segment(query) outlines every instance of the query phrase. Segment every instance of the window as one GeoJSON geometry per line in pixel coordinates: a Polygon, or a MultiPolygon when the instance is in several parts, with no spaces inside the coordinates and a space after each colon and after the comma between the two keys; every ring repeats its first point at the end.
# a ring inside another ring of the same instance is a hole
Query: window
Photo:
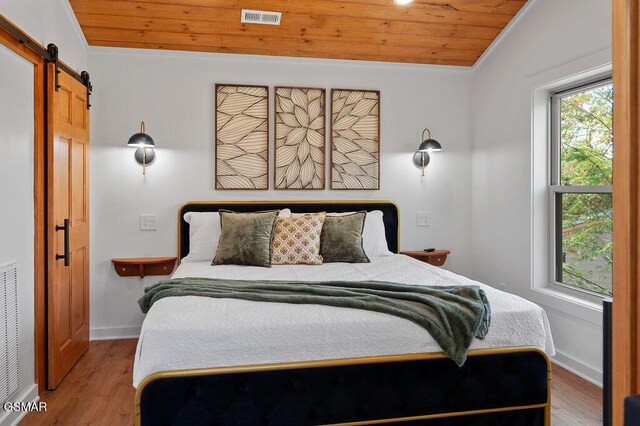
{"type": "Polygon", "coordinates": [[[612,79],[608,78],[554,93],[551,99],[552,105],[551,161],[550,186],[552,261],[551,282],[556,286],[571,290],[585,292],[600,296],[612,295],[612,226],[613,92],[612,79]]]}

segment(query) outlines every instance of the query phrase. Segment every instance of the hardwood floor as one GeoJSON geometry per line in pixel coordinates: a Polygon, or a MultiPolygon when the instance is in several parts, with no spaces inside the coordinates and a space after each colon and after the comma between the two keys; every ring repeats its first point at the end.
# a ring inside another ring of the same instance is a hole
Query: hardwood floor
{"type": "Polygon", "coordinates": [[[132,385],[132,369],[137,340],[94,341],[85,355],[65,378],[55,391],[46,391],[41,400],[47,403],[47,412],[33,412],[28,414],[19,425],[27,425],[133,425],[134,411],[134,389],[132,385]]]}
{"type": "Polygon", "coordinates": [[[602,425],[602,389],[568,371],[552,363],[551,398],[552,396],[552,426],[572,426],[579,425],[583,426],[602,425]]]}
{"type": "MultiPolygon", "coordinates": [[[[20,425],[133,425],[133,412],[134,390],[132,386],[132,366],[137,340],[93,341],[89,350],[55,391],[44,393],[42,400],[47,403],[47,412],[34,412],[27,415],[20,425]]],[[[601,390],[596,386],[553,364],[552,377],[552,426],[601,425],[602,414],[601,390]]]]}

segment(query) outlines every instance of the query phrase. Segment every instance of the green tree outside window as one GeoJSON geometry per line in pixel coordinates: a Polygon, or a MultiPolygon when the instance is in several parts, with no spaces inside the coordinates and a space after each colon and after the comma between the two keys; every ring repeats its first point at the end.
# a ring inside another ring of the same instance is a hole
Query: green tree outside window
{"type": "MultiPolygon", "coordinates": [[[[613,88],[611,83],[562,97],[560,103],[560,186],[612,186],[613,166],[613,88]]],[[[562,250],[563,258],[561,283],[604,295],[611,295],[612,255],[612,193],[581,193],[576,192],[558,194],[561,198],[562,216],[562,250]]]]}

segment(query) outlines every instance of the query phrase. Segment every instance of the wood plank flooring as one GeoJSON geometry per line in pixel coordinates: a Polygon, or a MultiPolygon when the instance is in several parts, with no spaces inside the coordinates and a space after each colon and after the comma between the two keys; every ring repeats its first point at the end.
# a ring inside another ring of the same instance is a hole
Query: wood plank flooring
{"type": "Polygon", "coordinates": [[[552,396],[552,426],[569,426],[582,425],[580,426],[602,425],[602,389],[568,371],[552,363],[551,398],[552,396]]]}
{"type": "Polygon", "coordinates": [[[137,339],[97,341],[92,342],[88,351],[62,382],[55,391],[46,391],[41,400],[47,403],[47,412],[31,412],[24,418],[20,425],[76,425],[132,425],[134,416],[134,397],[135,391],[132,385],[132,374],[133,362],[137,339]]]}
{"type": "MultiPolygon", "coordinates": [[[[47,412],[34,412],[27,415],[20,424],[25,425],[133,425],[134,412],[133,408],[134,392],[132,385],[132,366],[137,340],[93,341],[89,350],[55,391],[44,393],[42,400],[47,402],[47,412]]],[[[602,425],[602,413],[601,390],[596,386],[554,364],[552,374],[552,426],[602,425]]]]}

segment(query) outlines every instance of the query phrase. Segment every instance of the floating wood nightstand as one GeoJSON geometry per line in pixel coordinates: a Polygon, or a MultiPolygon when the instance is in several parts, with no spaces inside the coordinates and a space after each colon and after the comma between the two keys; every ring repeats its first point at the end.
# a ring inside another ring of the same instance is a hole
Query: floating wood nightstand
{"type": "Polygon", "coordinates": [[[123,277],[132,276],[138,276],[142,278],[148,275],[168,275],[172,273],[177,259],[176,257],[143,257],[139,258],[118,258],[112,259],[112,262],[118,275],[123,277]]]}
{"type": "Polygon", "coordinates": [[[435,266],[442,266],[446,261],[447,257],[450,252],[449,250],[437,250],[430,252],[421,251],[401,251],[400,254],[404,254],[413,258],[435,266]]]}

